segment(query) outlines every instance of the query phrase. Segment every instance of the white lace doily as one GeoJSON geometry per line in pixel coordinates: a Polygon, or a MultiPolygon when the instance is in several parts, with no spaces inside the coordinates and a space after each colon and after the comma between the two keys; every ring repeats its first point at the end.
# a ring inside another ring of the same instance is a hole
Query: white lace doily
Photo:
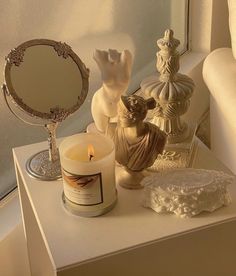
{"type": "Polygon", "coordinates": [[[141,183],[144,187],[144,192],[143,205],[152,209],[159,213],[172,212],[181,217],[191,217],[197,215],[203,211],[207,211],[211,212],[222,206],[227,205],[231,202],[231,199],[227,189],[227,186],[235,181],[235,177],[219,171],[198,169],[176,169],[161,172],[157,174],[154,174],[145,178],[141,183]]]}

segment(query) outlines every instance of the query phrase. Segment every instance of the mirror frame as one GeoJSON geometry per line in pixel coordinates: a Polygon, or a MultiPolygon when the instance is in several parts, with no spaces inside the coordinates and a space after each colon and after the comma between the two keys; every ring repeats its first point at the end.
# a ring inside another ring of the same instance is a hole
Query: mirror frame
{"type": "Polygon", "coordinates": [[[88,92],[89,84],[88,80],[89,74],[89,69],[87,69],[85,65],[71,48],[70,46],[65,43],[59,42],[53,40],[45,39],[34,39],[25,42],[21,44],[17,47],[11,50],[6,58],[5,73],[5,81],[7,93],[11,98],[14,103],[29,115],[52,121],[53,122],[59,122],[63,120],[70,115],[77,111],[84,102],[88,92]],[[18,66],[23,62],[24,58],[24,53],[27,48],[37,45],[45,45],[53,47],[57,53],[59,57],[65,58],[71,57],[78,67],[80,71],[82,80],[82,89],[81,93],[78,97],[78,100],[76,104],[68,109],[60,108],[62,107],[56,106],[51,108],[49,113],[41,112],[33,109],[29,106],[24,103],[23,99],[18,96],[12,84],[11,75],[11,69],[13,65],[18,66]]]}

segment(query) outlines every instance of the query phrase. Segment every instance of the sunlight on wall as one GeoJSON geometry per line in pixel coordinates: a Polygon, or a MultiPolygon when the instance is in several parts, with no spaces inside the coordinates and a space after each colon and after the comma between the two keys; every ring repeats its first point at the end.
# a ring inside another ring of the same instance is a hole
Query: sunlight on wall
{"type": "Polygon", "coordinates": [[[61,2],[57,7],[58,12],[55,19],[57,22],[61,18],[66,18],[66,21],[61,24],[60,36],[64,38],[65,41],[75,41],[76,39],[80,39],[85,36],[94,35],[92,34],[98,35],[101,33],[105,33],[113,30],[113,0],[106,0],[102,1],[98,0],[83,0],[81,1],[75,1],[72,3],[67,3],[67,9],[65,9],[65,3],[61,2]],[[70,9],[70,15],[67,14],[68,9],[70,9]]]}

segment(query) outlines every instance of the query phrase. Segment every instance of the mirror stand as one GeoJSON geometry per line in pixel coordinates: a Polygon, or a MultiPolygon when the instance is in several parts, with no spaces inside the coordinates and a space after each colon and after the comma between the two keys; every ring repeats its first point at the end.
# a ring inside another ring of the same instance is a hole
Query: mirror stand
{"type": "Polygon", "coordinates": [[[52,122],[53,123],[46,124],[45,127],[48,133],[48,139],[49,149],[39,152],[31,157],[30,158],[27,162],[26,164],[26,168],[29,174],[34,177],[43,180],[47,181],[56,180],[60,178],[61,178],[61,168],[59,154],[56,144],[56,129],[58,125],[57,121],[56,123],[52,122]]]}
{"type": "MultiPolygon", "coordinates": [[[[58,122],[51,122],[44,125],[44,126],[48,133],[48,139],[49,149],[41,151],[30,157],[26,164],[27,171],[32,177],[47,181],[57,180],[61,178],[61,168],[59,154],[56,144],[56,129],[58,125],[58,122]]],[[[25,120],[17,114],[17,112],[13,110],[8,100],[9,94],[6,88],[6,84],[2,84],[2,88],[4,99],[9,109],[14,116],[26,123],[31,125],[38,126],[42,126],[39,124],[35,124],[31,122],[25,120]]]]}
{"type": "Polygon", "coordinates": [[[47,125],[46,123],[45,128],[48,132],[48,136],[49,152],[49,161],[54,162],[59,159],[59,153],[56,144],[56,129],[58,125],[58,122],[53,122],[48,124],[47,125]]]}

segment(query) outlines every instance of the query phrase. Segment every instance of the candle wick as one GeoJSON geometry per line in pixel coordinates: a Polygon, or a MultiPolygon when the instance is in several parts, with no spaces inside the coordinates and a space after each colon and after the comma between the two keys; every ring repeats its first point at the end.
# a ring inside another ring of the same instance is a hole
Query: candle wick
{"type": "Polygon", "coordinates": [[[92,158],[94,158],[94,156],[90,154],[89,157],[89,161],[92,161],[92,158]]]}

